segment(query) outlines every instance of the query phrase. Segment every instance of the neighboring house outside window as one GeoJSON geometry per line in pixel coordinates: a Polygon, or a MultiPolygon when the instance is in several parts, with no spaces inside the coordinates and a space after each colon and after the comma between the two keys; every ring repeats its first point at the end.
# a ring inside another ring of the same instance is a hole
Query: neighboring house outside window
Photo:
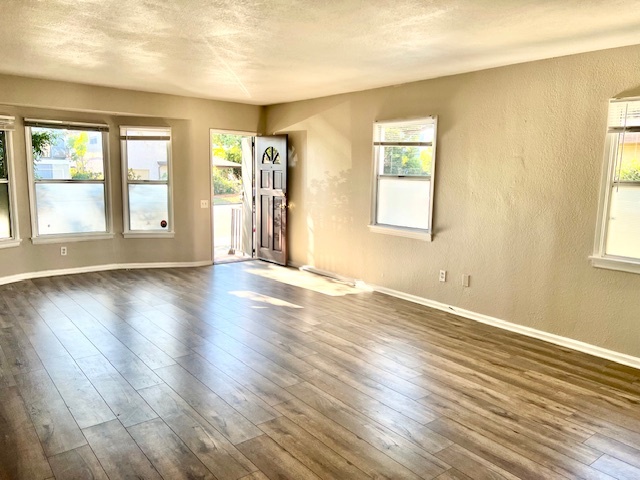
{"type": "Polygon", "coordinates": [[[14,122],[14,117],[6,116],[0,116],[0,248],[12,247],[19,245],[20,241],[18,234],[15,205],[16,205],[14,193],[15,192],[12,174],[12,133],[14,122]]]}
{"type": "Polygon", "coordinates": [[[173,226],[171,183],[171,129],[167,127],[121,127],[120,132],[122,158],[125,237],[173,237],[173,226]]]}
{"type": "Polygon", "coordinates": [[[640,273],[640,97],[631,99],[615,99],[610,101],[600,195],[600,201],[595,244],[591,263],[597,267],[640,273]]]}
{"type": "Polygon", "coordinates": [[[369,227],[371,231],[426,240],[431,240],[434,184],[436,133],[437,120],[434,116],[415,120],[374,123],[374,176],[371,223],[369,227]]]}
{"type": "Polygon", "coordinates": [[[112,234],[109,207],[107,182],[108,178],[108,160],[107,149],[108,125],[25,119],[27,142],[32,147],[28,150],[32,228],[32,242],[43,243],[111,238],[112,234]]]}

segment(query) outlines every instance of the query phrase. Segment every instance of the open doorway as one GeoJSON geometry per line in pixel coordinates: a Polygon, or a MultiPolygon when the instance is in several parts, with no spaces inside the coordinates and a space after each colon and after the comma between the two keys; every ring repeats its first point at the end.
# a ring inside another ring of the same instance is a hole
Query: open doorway
{"type": "Polygon", "coordinates": [[[212,184],[213,246],[213,263],[225,263],[245,260],[253,258],[254,248],[253,170],[253,136],[249,134],[223,131],[211,130],[210,135],[212,184]]]}

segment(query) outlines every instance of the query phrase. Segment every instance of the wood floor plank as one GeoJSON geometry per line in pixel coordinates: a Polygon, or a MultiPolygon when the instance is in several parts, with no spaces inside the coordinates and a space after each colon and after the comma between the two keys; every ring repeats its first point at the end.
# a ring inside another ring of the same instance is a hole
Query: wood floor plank
{"type": "MultiPolygon", "coordinates": [[[[426,427],[397,411],[368,396],[361,393],[327,374],[318,370],[314,370],[304,375],[305,380],[318,389],[380,424],[401,435],[427,451],[433,453],[450,446],[451,442],[443,438],[431,431],[426,427]]],[[[435,420],[439,415],[431,415],[431,421],[435,420]]]]}
{"type": "Polygon", "coordinates": [[[6,367],[7,374],[15,375],[23,373],[29,372],[43,368],[42,364],[39,357],[25,334],[19,326],[11,327],[0,329],[0,347],[3,351],[7,368],[6,367]]]}
{"type": "Polygon", "coordinates": [[[317,438],[323,443],[371,477],[391,480],[402,479],[417,479],[421,477],[402,464],[387,455],[347,429],[330,420],[301,401],[297,400],[290,400],[274,407],[299,426],[317,438]]]}
{"type": "Polygon", "coordinates": [[[156,369],[157,374],[179,395],[201,415],[234,444],[250,439],[262,434],[260,430],[223,400],[194,377],[187,371],[178,365],[156,369]]]}
{"type": "Polygon", "coordinates": [[[130,427],[128,430],[131,435],[150,461],[164,478],[191,480],[195,478],[206,480],[216,480],[213,475],[197,458],[189,449],[171,430],[161,419],[155,419],[130,427]]]}
{"type": "Polygon", "coordinates": [[[116,419],[108,422],[82,430],[92,449],[110,480],[142,479],[149,480],[161,480],[162,478],[155,469],[123,426],[116,419]]]}
{"type": "Polygon", "coordinates": [[[604,454],[602,457],[592,464],[593,468],[594,468],[607,474],[611,475],[611,478],[634,480],[640,478],[640,469],[609,455],[604,454]]]}
{"type": "Polygon", "coordinates": [[[436,476],[437,480],[473,480],[469,477],[458,470],[453,468],[448,470],[442,474],[437,477],[436,476]]]}
{"type": "Polygon", "coordinates": [[[312,367],[301,360],[294,357],[287,360],[282,360],[272,355],[266,356],[225,335],[215,334],[210,334],[205,337],[211,344],[223,350],[236,358],[246,365],[269,379],[278,385],[284,388],[300,382],[300,378],[295,374],[310,370],[312,367]]]}
{"type": "Polygon", "coordinates": [[[267,477],[272,479],[309,480],[319,480],[319,477],[292,456],[265,434],[239,444],[238,447],[267,477]]]}
{"type": "Polygon", "coordinates": [[[101,354],[75,360],[78,365],[115,415],[126,428],[130,426],[158,417],[136,391],[108,361],[101,354]]]}
{"type": "Polygon", "coordinates": [[[320,354],[341,365],[350,370],[372,379],[406,396],[415,400],[424,397],[430,393],[428,389],[399,377],[375,366],[357,356],[352,355],[325,343],[319,341],[309,344],[320,354]]]}
{"type": "Polygon", "coordinates": [[[283,478],[493,480],[590,478],[608,480],[640,477],[640,370],[389,296],[339,284],[309,273],[258,262],[212,267],[110,271],[36,279],[0,286],[0,479],[103,478],[214,478],[218,480],[259,480],[283,478]]]}
{"type": "Polygon", "coordinates": [[[38,438],[37,434],[26,410],[23,400],[16,387],[0,389],[0,479],[20,480],[39,479],[47,478],[53,474],[38,438]]]}
{"type": "Polygon", "coordinates": [[[138,357],[84,310],[76,306],[74,307],[63,307],[63,311],[69,318],[109,361],[130,384],[136,389],[143,388],[162,383],[155,373],[138,357]]]}
{"type": "Polygon", "coordinates": [[[357,374],[345,368],[341,365],[319,354],[315,354],[306,357],[306,361],[321,371],[334,377],[340,381],[373,398],[385,405],[398,411],[410,418],[422,424],[426,424],[435,419],[434,414],[422,404],[366,376],[357,374]]]}
{"type": "Polygon", "coordinates": [[[433,394],[419,401],[428,406],[440,414],[445,416],[451,413],[455,415],[459,413],[464,415],[472,412],[496,423],[523,434],[541,444],[551,446],[557,451],[588,465],[597,459],[602,453],[558,431],[551,425],[546,425],[542,417],[536,421],[524,418],[517,414],[480,399],[469,396],[464,392],[453,389],[440,389],[443,396],[433,394]]]}
{"type": "MultiPolygon", "coordinates": [[[[30,347],[32,347],[40,359],[67,355],[67,352],[49,327],[40,316],[33,309],[28,303],[22,300],[19,305],[16,305],[15,309],[22,309],[25,302],[28,306],[16,316],[18,319],[20,328],[27,338],[30,345],[23,341],[21,336],[16,337],[20,346],[27,355],[31,352],[30,347]]],[[[33,364],[37,365],[37,361],[33,364]]]]}
{"type": "MultiPolygon", "coordinates": [[[[492,421],[481,415],[468,412],[463,409],[449,409],[443,412],[446,416],[459,424],[480,434],[485,438],[512,450],[522,456],[530,459],[568,478],[606,478],[586,464],[569,457],[558,451],[559,442],[550,441],[546,442],[537,442],[531,439],[516,429],[510,428],[498,422],[492,421]]],[[[589,458],[589,463],[600,456],[595,451],[593,456],[589,458]]],[[[440,405],[447,405],[446,401],[440,405]]]]}
{"type": "Polygon", "coordinates": [[[13,367],[9,363],[7,358],[1,346],[0,347],[0,389],[17,385],[16,384],[13,374],[13,367]]]}
{"type": "Polygon", "coordinates": [[[190,348],[175,338],[160,329],[144,316],[140,314],[135,316],[130,316],[125,319],[126,323],[165,353],[174,359],[183,356],[193,353],[190,348]]]}
{"type": "Polygon", "coordinates": [[[46,371],[44,369],[18,375],[16,377],[17,384],[46,455],[51,456],[86,445],[86,440],[46,371]]]}
{"type": "Polygon", "coordinates": [[[598,434],[596,434],[584,443],[610,456],[627,463],[637,468],[640,468],[640,449],[636,449],[614,439],[598,434]]]}
{"type": "Polygon", "coordinates": [[[435,454],[436,456],[470,477],[477,480],[518,480],[518,477],[515,476],[487,460],[471,452],[456,444],[453,445],[435,454]]]}
{"type": "Polygon", "coordinates": [[[381,423],[384,419],[373,420],[319,389],[308,383],[303,383],[289,389],[295,396],[322,414],[358,436],[415,472],[424,472],[433,476],[441,473],[449,467],[431,454],[451,445],[451,441],[436,433],[426,428],[417,435],[405,431],[404,434],[398,434],[381,423]]]}
{"type": "Polygon", "coordinates": [[[176,359],[179,364],[246,418],[250,421],[256,424],[261,423],[276,418],[280,414],[257,396],[218,369],[198,355],[194,354],[176,359]]]}
{"type": "Polygon", "coordinates": [[[225,437],[200,415],[183,399],[166,385],[160,385],[139,390],[141,394],[173,431],[191,450],[208,469],[220,480],[235,480],[257,469],[255,466],[242,455],[225,437]]]}
{"type": "Polygon", "coordinates": [[[410,379],[421,374],[419,370],[413,369],[408,367],[404,364],[391,359],[343,338],[323,330],[319,329],[312,332],[312,335],[326,344],[352,355],[362,358],[366,358],[368,362],[375,366],[391,373],[403,379],[410,379]]]}
{"type": "Polygon", "coordinates": [[[224,351],[210,344],[193,349],[209,362],[259,397],[268,404],[272,406],[292,398],[291,394],[268,378],[244,364],[224,351]]]}
{"type": "Polygon", "coordinates": [[[310,434],[285,417],[279,417],[273,420],[260,424],[260,428],[282,448],[316,474],[323,479],[344,479],[363,480],[370,477],[347,461],[310,434]]]}
{"type": "Polygon", "coordinates": [[[85,446],[48,458],[57,480],[109,480],[98,460],[89,446],[85,446]]]}
{"type": "Polygon", "coordinates": [[[62,357],[48,358],[43,360],[46,369],[72,415],[81,429],[116,419],[114,414],[94,387],[70,356],[62,357]]]}

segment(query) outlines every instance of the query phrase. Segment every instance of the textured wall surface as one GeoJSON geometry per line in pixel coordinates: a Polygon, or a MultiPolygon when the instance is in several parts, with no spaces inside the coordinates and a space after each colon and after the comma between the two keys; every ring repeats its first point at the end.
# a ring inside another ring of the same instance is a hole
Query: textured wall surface
{"type": "Polygon", "coordinates": [[[210,199],[209,128],[220,128],[250,131],[258,131],[261,112],[260,107],[165,95],[153,94],[0,75],[0,115],[16,115],[16,127],[13,137],[19,231],[23,241],[19,247],[0,249],[0,277],[29,272],[117,263],[175,262],[210,261],[212,256],[210,210],[200,208],[200,199],[210,199]],[[111,175],[110,189],[115,237],[111,240],[35,245],[30,241],[31,233],[27,172],[25,133],[22,123],[24,117],[109,124],[110,171],[111,175]],[[175,221],[175,239],[123,239],[122,234],[122,199],[119,125],[167,125],[172,127],[174,215],[175,221]],[[60,254],[60,245],[68,246],[68,255],[64,258],[60,254]]]}
{"type": "Polygon", "coordinates": [[[334,97],[266,107],[266,131],[290,134],[290,260],[344,275],[635,356],[640,356],[640,275],[593,268],[587,260],[593,248],[608,98],[640,94],[640,46],[559,58],[334,97]],[[439,115],[433,243],[369,232],[367,227],[370,217],[372,170],[372,125],[375,120],[399,119],[427,115],[439,115]],[[465,289],[461,284],[462,273],[471,274],[471,286],[465,289]],[[440,268],[449,272],[447,283],[437,281],[440,268]]]}

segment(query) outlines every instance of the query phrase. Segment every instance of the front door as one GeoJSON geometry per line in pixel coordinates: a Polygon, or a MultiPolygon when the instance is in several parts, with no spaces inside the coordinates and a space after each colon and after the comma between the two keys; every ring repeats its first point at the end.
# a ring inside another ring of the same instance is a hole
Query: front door
{"type": "Polygon", "coordinates": [[[287,203],[286,199],[287,183],[287,135],[255,137],[256,182],[256,200],[257,258],[286,266],[287,260],[286,223],[287,203]]]}

